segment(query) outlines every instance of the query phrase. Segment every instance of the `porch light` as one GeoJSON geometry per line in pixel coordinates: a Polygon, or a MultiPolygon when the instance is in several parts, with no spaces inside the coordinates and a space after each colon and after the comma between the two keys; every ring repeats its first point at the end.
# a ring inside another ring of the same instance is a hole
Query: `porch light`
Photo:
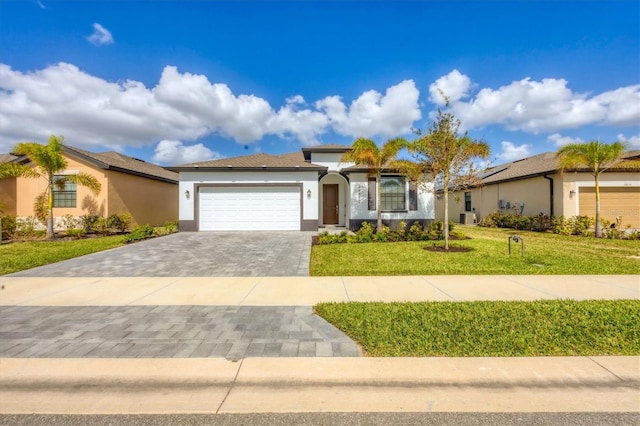
{"type": "Polygon", "coordinates": [[[569,194],[571,199],[573,199],[575,196],[576,195],[576,191],[574,190],[570,190],[569,194]]]}
{"type": "Polygon", "coordinates": [[[190,192],[189,190],[185,190],[185,194],[184,192],[186,199],[188,199],[190,198],[190,192]]]}
{"type": "Polygon", "coordinates": [[[307,198],[311,198],[312,193],[310,188],[309,190],[308,188],[307,193],[307,198]]]}

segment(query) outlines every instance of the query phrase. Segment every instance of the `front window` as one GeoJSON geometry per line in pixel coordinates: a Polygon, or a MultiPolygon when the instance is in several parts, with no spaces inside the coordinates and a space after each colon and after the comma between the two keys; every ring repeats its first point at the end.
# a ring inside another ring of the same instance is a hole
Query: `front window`
{"type": "Polygon", "coordinates": [[[67,180],[67,176],[61,175],[56,175],[54,178],[54,184],[52,189],[53,199],[53,207],[76,207],[77,189],[77,185],[67,180]]]}
{"type": "Polygon", "coordinates": [[[470,212],[472,211],[471,198],[471,192],[465,192],[464,197],[465,195],[465,210],[466,212],[470,212]]]}
{"type": "Polygon", "coordinates": [[[400,177],[382,177],[381,182],[381,210],[386,211],[406,211],[406,191],[404,178],[400,177]]]}

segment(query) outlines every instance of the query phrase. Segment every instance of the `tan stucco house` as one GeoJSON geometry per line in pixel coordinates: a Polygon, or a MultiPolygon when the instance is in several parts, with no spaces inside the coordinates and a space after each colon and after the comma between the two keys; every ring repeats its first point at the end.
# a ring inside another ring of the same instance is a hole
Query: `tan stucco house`
{"type": "MultiPolygon", "coordinates": [[[[449,206],[449,220],[470,224],[493,212],[514,213],[532,216],[542,213],[546,215],[572,217],[578,215],[595,217],[595,185],[593,176],[585,169],[570,170],[563,173],[559,171],[555,152],[548,152],[489,168],[480,174],[478,184],[450,193],[449,206]]],[[[614,166],[600,175],[601,211],[603,219],[613,222],[619,216],[624,229],[628,224],[633,228],[640,228],[640,170],[628,170],[618,169],[614,166]]],[[[436,219],[442,220],[444,216],[444,201],[441,193],[436,195],[436,219]]],[[[640,150],[625,153],[625,159],[640,159],[640,150]]]]}
{"type": "MultiPolygon", "coordinates": [[[[54,189],[54,216],[58,219],[67,215],[78,217],[85,215],[96,215],[106,217],[113,214],[131,213],[133,225],[160,225],[170,220],[178,220],[178,174],[159,166],[114,152],[96,153],[65,145],[62,152],[69,166],[62,174],[87,173],[95,177],[101,184],[102,190],[96,197],[87,188],[70,184],[62,190],[54,189]]],[[[47,188],[44,179],[20,177],[0,179],[0,201],[4,206],[4,214],[25,217],[34,215],[33,205],[35,198],[47,188]]],[[[0,162],[14,162],[22,164],[29,164],[28,158],[15,156],[10,154],[0,154],[0,162]]]]}

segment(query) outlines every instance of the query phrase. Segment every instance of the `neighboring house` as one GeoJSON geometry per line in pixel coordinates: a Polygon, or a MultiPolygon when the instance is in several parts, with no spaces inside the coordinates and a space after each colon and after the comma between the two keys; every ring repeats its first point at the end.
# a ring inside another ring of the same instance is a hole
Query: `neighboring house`
{"type": "Polygon", "coordinates": [[[377,217],[376,205],[379,201],[383,208],[383,223],[393,227],[403,220],[409,226],[416,221],[426,224],[433,220],[434,213],[433,194],[425,191],[419,191],[399,174],[390,171],[382,176],[382,200],[376,200],[376,182],[367,169],[340,161],[341,156],[352,148],[342,145],[322,145],[283,155],[260,154],[167,167],[179,173],[180,186],[179,225],[181,231],[236,230],[292,230],[313,231],[326,226],[334,226],[356,229],[365,221],[375,224],[377,217]]]}
{"type": "MultiPolygon", "coordinates": [[[[113,214],[121,214],[127,212],[132,215],[132,225],[160,225],[170,220],[176,220],[178,216],[178,175],[157,165],[146,162],[114,152],[94,153],[65,145],[62,152],[69,166],[61,175],[84,172],[94,176],[101,184],[101,191],[96,197],[87,188],[68,183],[64,189],[54,188],[54,216],[58,222],[66,215],[77,217],[85,215],[94,215],[106,217],[113,214]]],[[[4,204],[4,214],[26,217],[34,215],[34,201],[46,188],[45,179],[20,177],[0,179],[0,202],[4,204]]],[[[0,162],[14,162],[22,164],[29,164],[28,158],[4,154],[0,154],[0,162]]]]}
{"type": "MultiPolygon", "coordinates": [[[[473,223],[473,216],[478,221],[488,214],[499,211],[506,213],[517,213],[529,216],[537,215],[541,213],[546,215],[571,217],[579,215],[595,217],[595,178],[585,169],[570,170],[560,173],[555,152],[549,152],[489,168],[480,174],[480,183],[464,190],[455,191],[450,195],[449,216],[454,222],[460,218],[460,223],[473,223]]],[[[601,209],[602,218],[613,222],[620,216],[623,229],[628,225],[634,228],[640,228],[640,175],[637,170],[623,170],[613,167],[600,175],[601,209]]],[[[444,214],[444,202],[441,194],[436,194],[436,218],[442,218],[444,214]]],[[[624,159],[640,159],[640,150],[625,153],[624,159]]]]}

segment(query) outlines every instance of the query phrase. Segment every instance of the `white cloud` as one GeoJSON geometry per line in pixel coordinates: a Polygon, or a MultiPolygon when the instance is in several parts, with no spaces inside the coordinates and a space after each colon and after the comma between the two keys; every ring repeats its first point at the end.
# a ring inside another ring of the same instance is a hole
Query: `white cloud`
{"type": "Polygon", "coordinates": [[[392,137],[409,132],[413,123],[421,118],[421,113],[418,103],[419,92],[412,80],[405,80],[399,84],[389,87],[384,95],[374,90],[365,92],[347,107],[339,96],[330,96],[316,102],[315,106],[325,114],[329,121],[330,126],[337,132],[343,135],[355,137],[371,137],[375,136],[392,137]]]}
{"type": "Polygon", "coordinates": [[[497,156],[498,159],[508,162],[518,160],[527,157],[531,155],[531,151],[532,145],[524,144],[517,146],[512,143],[508,141],[501,141],[502,153],[497,156]]]}
{"type": "Polygon", "coordinates": [[[152,161],[165,165],[174,165],[190,163],[209,160],[214,160],[222,158],[220,154],[209,149],[201,143],[188,146],[185,146],[181,141],[173,140],[163,140],[157,144],[152,161]]]}
{"type": "Polygon", "coordinates": [[[94,31],[91,35],[86,38],[91,43],[97,46],[105,45],[115,43],[111,32],[98,23],[93,24],[94,31]]]}
{"type": "Polygon", "coordinates": [[[441,77],[429,86],[429,90],[430,96],[429,100],[435,104],[441,106],[446,104],[443,95],[448,97],[450,102],[455,102],[463,98],[468,97],[468,93],[472,86],[471,79],[467,76],[455,69],[446,75],[441,77]]]}
{"type": "Polygon", "coordinates": [[[421,117],[417,103],[418,91],[410,80],[388,88],[385,95],[373,91],[365,92],[347,108],[339,97],[328,97],[308,107],[302,95],[293,95],[277,111],[264,99],[251,94],[234,94],[226,84],[210,82],[206,76],[180,72],[173,66],[165,67],[157,84],[150,88],[137,81],[112,82],[87,74],[72,64],[60,63],[37,71],[25,73],[11,69],[8,65],[0,64],[0,152],[7,151],[15,142],[23,140],[46,141],[50,134],[64,135],[68,143],[88,148],[106,146],[117,150],[127,146],[138,147],[163,141],[193,141],[212,134],[218,134],[243,144],[255,142],[268,135],[299,139],[303,145],[317,145],[319,136],[331,130],[350,136],[395,136],[409,131],[414,121],[421,117]]]}
{"type": "Polygon", "coordinates": [[[618,134],[616,139],[620,142],[627,143],[630,147],[632,149],[640,149],[640,135],[635,135],[627,138],[624,134],[618,134]]]}
{"type": "Polygon", "coordinates": [[[557,132],[553,134],[548,136],[547,139],[555,144],[556,147],[561,147],[570,144],[580,144],[586,142],[579,137],[573,138],[567,136],[563,136],[557,132]]]}
{"type": "MultiPolygon", "coordinates": [[[[535,134],[576,128],[587,125],[630,126],[640,122],[640,85],[627,86],[595,95],[574,92],[569,88],[566,80],[549,78],[538,81],[526,78],[495,89],[485,88],[480,90],[467,101],[462,100],[472,85],[468,77],[454,70],[431,85],[430,91],[433,98],[435,88],[440,87],[446,92],[447,88],[451,93],[451,110],[461,121],[465,129],[479,128],[495,124],[504,126],[507,130],[528,132],[535,134]]],[[[435,98],[434,102],[439,104],[443,102],[440,98],[435,98]]]]}

